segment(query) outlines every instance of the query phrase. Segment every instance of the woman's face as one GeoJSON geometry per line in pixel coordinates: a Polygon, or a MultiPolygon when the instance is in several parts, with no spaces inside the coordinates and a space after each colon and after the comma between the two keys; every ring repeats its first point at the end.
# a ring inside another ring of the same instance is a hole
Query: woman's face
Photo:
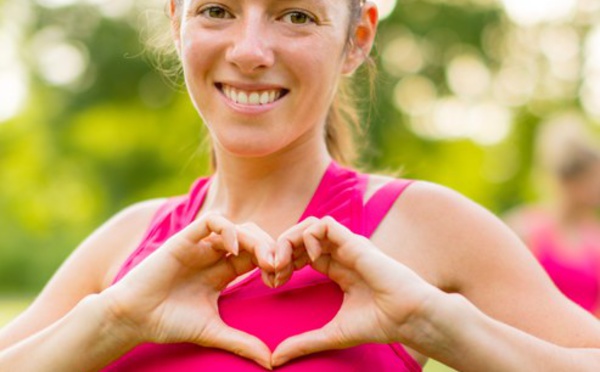
{"type": "Polygon", "coordinates": [[[182,63],[187,87],[194,104],[210,131],[217,150],[241,156],[264,156],[307,141],[322,140],[323,126],[341,75],[352,71],[356,66],[346,52],[350,14],[347,0],[185,0],[181,12],[181,21],[176,42],[182,63]]]}

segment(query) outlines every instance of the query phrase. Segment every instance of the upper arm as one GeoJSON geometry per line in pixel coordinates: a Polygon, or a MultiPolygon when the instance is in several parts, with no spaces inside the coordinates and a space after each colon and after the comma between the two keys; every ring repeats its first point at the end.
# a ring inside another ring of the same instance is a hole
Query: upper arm
{"type": "Polygon", "coordinates": [[[527,219],[525,216],[525,212],[519,208],[519,209],[508,211],[502,218],[508,227],[510,227],[525,243],[528,239],[528,235],[529,230],[527,224],[527,219]]]}
{"type": "Polygon", "coordinates": [[[532,252],[536,257],[539,253],[538,248],[539,248],[535,242],[540,226],[544,225],[548,225],[548,221],[545,221],[550,212],[544,211],[540,206],[525,206],[516,208],[507,212],[502,218],[504,222],[522,241],[532,252]]]}
{"type": "Polygon", "coordinates": [[[83,241],[57,271],[30,307],[0,332],[0,350],[43,329],[57,320],[68,312],[84,297],[90,294],[100,292],[110,284],[120,265],[135,248],[163,200],[159,199],[136,204],[122,211],[109,220],[83,241]]]}
{"type": "MultiPolygon", "coordinates": [[[[530,333],[558,344],[573,346],[600,346],[600,325],[595,318],[568,300],[554,285],[531,253],[511,230],[495,216],[480,206],[455,192],[439,186],[418,181],[405,191],[405,195],[397,203],[393,212],[395,216],[393,224],[400,222],[402,227],[395,230],[407,235],[402,241],[411,246],[411,259],[418,263],[425,262],[423,271],[435,285],[444,289],[462,294],[483,311],[492,317],[530,333]]],[[[399,251],[404,247],[396,247],[399,251]]]]}

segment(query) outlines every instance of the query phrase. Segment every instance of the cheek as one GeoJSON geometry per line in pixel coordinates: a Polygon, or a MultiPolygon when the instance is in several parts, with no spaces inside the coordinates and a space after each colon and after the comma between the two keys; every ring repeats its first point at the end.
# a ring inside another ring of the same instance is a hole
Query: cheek
{"type": "Polygon", "coordinates": [[[181,58],[185,76],[193,76],[202,72],[207,66],[210,59],[209,57],[210,53],[210,48],[200,48],[201,43],[195,39],[186,39],[182,44],[181,58]]]}
{"type": "Polygon", "coordinates": [[[183,41],[181,45],[181,60],[186,87],[194,105],[204,119],[204,113],[202,112],[200,103],[205,102],[209,102],[210,95],[215,93],[208,84],[208,73],[213,70],[218,60],[218,52],[219,46],[216,40],[191,33],[183,34],[183,41]]]}
{"type": "Polygon", "coordinates": [[[292,75],[297,80],[294,84],[304,90],[306,95],[312,97],[311,101],[313,105],[323,101],[322,105],[328,105],[336,91],[336,87],[341,76],[342,62],[342,49],[338,41],[327,39],[311,39],[310,41],[299,43],[299,42],[291,44],[279,54],[281,66],[288,69],[292,68],[296,71],[292,75]],[[314,46],[319,44],[319,48],[314,46]]]}
{"type": "Polygon", "coordinates": [[[185,69],[184,72],[189,75],[195,75],[200,74],[208,69],[213,64],[217,61],[217,57],[219,52],[222,48],[221,44],[223,39],[216,36],[211,32],[204,31],[200,32],[191,27],[182,30],[181,41],[181,57],[182,63],[185,69]]]}

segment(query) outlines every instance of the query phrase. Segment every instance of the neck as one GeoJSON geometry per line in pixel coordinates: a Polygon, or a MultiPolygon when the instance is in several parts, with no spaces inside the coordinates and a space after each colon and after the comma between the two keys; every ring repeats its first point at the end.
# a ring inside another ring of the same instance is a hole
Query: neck
{"type": "Polygon", "coordinates": [[[240,157],[227,153],[217,146],[215,152],[217,167],[210,190],[203,206],[202,211],[215,211],[225,216],[235,223],[254,222],[267,231],[277,235],[290,225],[295,223],[311,198],[331,160],[322,140],[317,143],[304,143],[276,154],[260,157],[240,157]]]}
{"type": "Polygon", "coordinates": [[[588,221],[592,221],[596,219],[596,213],[595,209],[585,205],[580,204],[566,200],[562,200],[559,204],[557,210],[558,218],[561,224],[566,225],[577,225],[588,221]]]}

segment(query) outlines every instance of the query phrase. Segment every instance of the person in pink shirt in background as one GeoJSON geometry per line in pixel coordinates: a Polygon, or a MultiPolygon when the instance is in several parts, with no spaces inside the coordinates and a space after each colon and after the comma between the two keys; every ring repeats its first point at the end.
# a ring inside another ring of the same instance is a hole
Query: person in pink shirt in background
{"type": "Polygon", "coordinates": [[[561,115],[551,122],[542,126],[536,143],[539,171],[537,179],[540,183],[552,186],[548,202],[537,205],[522,206],[508,213],[506,218],[507,222],[523,240],[535,255],[559,289],[570,299],[591,313],[600,316],[600,218],[598,214],[600,206],[600,146],[594,142],[594,137],[574,115],[561,115]]]}
{"type": "Polygon", "coordinates": [[[0,371],[248,371],[270,369],[289,371],[418,371],[431,357],[462,371],[531,371],[600,370],[600,325],[593,316],[563,297],[518,237],[494,215],[456,192],[435,184],[360,173],[350,168],[347,132],[355,112],[341,86],[368,59],[376,34],[378,11],[373,3],[361,0],[170,0],[169,5],[173,37],[191,100],[207,127],[213,145],[214,173],[195,182],[185,196],[142,202],[119,213],[84,241],[53,277],[33,305],[0,332],[0,371]]]}

